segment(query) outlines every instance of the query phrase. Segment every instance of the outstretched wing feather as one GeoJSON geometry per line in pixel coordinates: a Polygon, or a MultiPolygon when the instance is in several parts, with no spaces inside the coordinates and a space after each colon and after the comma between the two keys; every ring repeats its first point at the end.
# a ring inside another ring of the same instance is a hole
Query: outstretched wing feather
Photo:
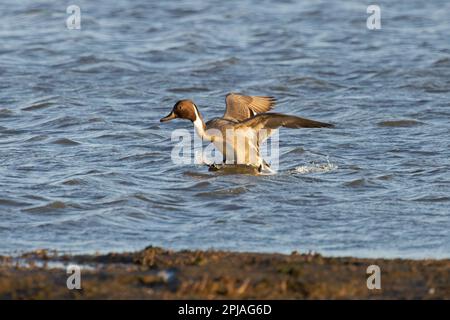
{"type": "Polygon", "coordinates": [[[232,119],[240,121],[247,119],[257,114],[263,113],[271,110],[275,106],[276,100],[275,98],[268,96],[247,96],[234,93],[231,93],[226,96],[226,110],[223,118],[232,119]]]}

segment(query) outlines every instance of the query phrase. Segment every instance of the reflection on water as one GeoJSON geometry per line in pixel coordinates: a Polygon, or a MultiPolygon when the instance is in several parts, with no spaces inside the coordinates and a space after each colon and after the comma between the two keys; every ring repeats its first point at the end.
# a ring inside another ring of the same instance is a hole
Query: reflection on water
{"type": "Polygon", "coordinates": [[[191,1],[171,2],[125,1],[77,1],[82,11],[82,30],[65,30],[66,8],[52,1],[1,1],[0,6],[0,183],[0,253],[9,253],[41,248],[81,252],[141,249],[149,244],[173,248],[211,248],[253,251],[316,251],[329,255],[425,257],[450,257],[450,130],[449,125],[450,63],[448,1],[406,1],[399,3],[381,1],[382,30],[366,30],[366,5],[358,1],[337,2],[327,1],[269,1],[261,2],[191,1]],[[232,175],[209,171],[206,166],[171,164],[171,129],[191,127],[188,121],[161,126],[159,121],[181,97],[194,99],[206,119],[223,114],[225,94],[232,91],[276,96],[280,102],[275,110],[338,124],[331,130],[281,130],[280,135],[280,167],[276,175],[232,175]]]}

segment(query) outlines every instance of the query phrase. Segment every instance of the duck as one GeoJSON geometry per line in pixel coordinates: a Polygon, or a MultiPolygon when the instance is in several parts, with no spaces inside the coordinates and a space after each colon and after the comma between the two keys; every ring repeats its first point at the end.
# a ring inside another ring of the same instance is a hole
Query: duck
{"type": "MultiPolygon", "coordinates": [[[[292,115],[270,112],[275,107],[276,99],[271,96],[249,96],[237,93],[228,93],[225,98],[226,109],[223,116],[205,122],[196,104],[190,98],[177,101],[168,115],[160,119],[160,123],[178,119],[184,119],[192,122],[196,132],[203,140],[212,142],[223,156],[223,165],[242,165],[257,168],[258,172],[271,171],[270,166],[260,155],[260,145],[274,133],[280,127],[295,129],[300,128],[333,128],[333,124],[308,119],[292,115]]],[[[217,164],[212,164],[209,169],[217,169],[217,164]]]]}

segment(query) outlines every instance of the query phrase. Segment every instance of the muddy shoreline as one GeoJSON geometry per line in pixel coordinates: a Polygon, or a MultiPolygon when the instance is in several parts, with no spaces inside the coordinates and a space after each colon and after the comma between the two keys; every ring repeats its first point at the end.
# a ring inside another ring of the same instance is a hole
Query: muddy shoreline
{"type": "Polygon", "coordinates": [[[47,251],[30,252],[19,257],[0,256],[0,299],[450,299],[450,260],[363,259],[347,257],[339,258],[324,257],[317,254],[300,254],[295,252],[289,255],[280,254],[215,251],[172,251],[161,248],[149,247],[141,251],[126,253],[112,253],[104,255],[65,255],[47,251]],[[79,265],[81,272],[81,289],[69,290],[66,285],[68,276],[66,268],[69,265],[79,265]],[[379,265],[381,272],[381,289],[368,290],[366,268],[371,265],[379,265]]]}

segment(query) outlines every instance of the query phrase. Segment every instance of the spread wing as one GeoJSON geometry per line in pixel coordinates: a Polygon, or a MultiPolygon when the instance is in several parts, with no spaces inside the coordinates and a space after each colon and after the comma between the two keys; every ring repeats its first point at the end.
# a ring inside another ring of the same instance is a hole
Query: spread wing
{"type": "Polygon", "coordinates": [[[280,127],[293,128],[319,128],[328,127],[326,128],[334,127],[334,125],[299,117],[295,116],[288,115],[276,113],[262,113],[264,114],[259,114],[247,119],[240,122],[235,126],[236,129],[243,128],[251,128],[258,132],[260,142],[263,141],[271,135],[273,130],[280,127]],[[266,131],[261,131],[263,129],[266,131]]]}
{"type": "Polygon", "coordinates": [[[293,128],[314,128],[331,127],[335,127],[331,124],[325,123],[295,116],[276,113],[263,113],[244,120],[240,122],[236,126],[236,128],[243,127],[250,127],[255,130],[266,129],[276,129],[280,127],[293,128]]]}
{"type": "Polygon", "coordinates": [[[234,93],[231,93],[226,96],[226,111],[224,115],[224,119],[231,119],[241,121],[251,117],[257,114],[266,112],[270,110],[274,107],[276,101],[275,98],[268,96],[246,96],[234,93]]]}

